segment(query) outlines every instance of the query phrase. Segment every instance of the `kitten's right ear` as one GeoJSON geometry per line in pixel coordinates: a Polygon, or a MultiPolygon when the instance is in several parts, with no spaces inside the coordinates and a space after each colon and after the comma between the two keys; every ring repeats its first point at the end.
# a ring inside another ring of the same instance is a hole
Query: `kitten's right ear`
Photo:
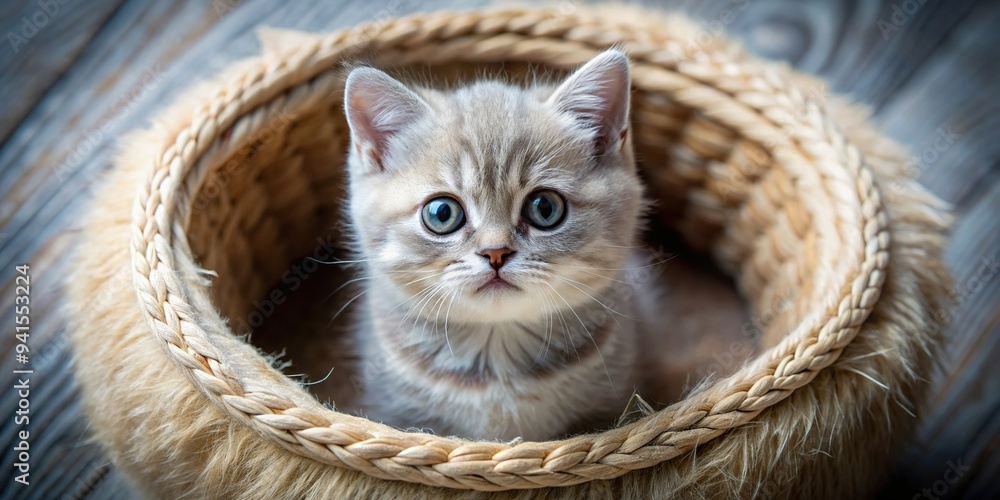
{"type": "Polygon", "coordinates": [[[628,57],[622,50],[610,49],[599,54],[572,74],[556,89],[547,102],[558,110],[574,116],[580,124],[596,132],[594,152],[599,156],[608,148],[615,146],[624,147],[629,124],[630,76],[628,57]]]}
{"type": "Polygon", "coordinates": [[[415,122],[431,110],[419,96],[399,82],[380,70],[368,67],[360,67],[352,71],[347,78],[345,88],[345,113],[351,130],[352,144],[366,172],[385,172],[383,161],[389,139],[405,127],[415,122]]]}

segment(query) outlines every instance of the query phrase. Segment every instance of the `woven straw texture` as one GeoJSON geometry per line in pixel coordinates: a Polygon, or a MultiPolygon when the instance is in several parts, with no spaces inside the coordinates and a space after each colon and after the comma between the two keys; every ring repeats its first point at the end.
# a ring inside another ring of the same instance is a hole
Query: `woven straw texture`
{"type": "MultiPolygon", "coordinates": [[[[880,306],[914,309],[908,312],[911,340],[888,346],[902,362],[866,366],[891,372],[869,374],[901,392],[895,395],[913,406],[923,394],[911,372],[923,366],[935,334],[919,308],[938,300],[945,282],[940,268],[938,241],[946,221],[938,203],[899,174],[903,155],[833,99],[818,99],[802,87],[815,83],[752,57],[679,21],[579,9],[571,15],[531,8],[406,16],[327,35],[304,38],[291,48],[240,63],[222,80],[191,94],[196,97],[174,107],[172,124],[148,133],[143,148],[133,147],[117,164],[133,184],[131,211],[100,219],[104,225],[128,229],[128,241],[119,249],[94,235],[81,251],[101,263],[76,278],[74,292],[80,298],[126,265],[133,298],[113,306],[133,311],[127,318],[107,308],[108,328],[78,324],[74,336],[87,405],[101,439],[119,463],[143,459],[137,445],[101,438],[100,428],[116,424],[101,415],[108,407],[133,405],[129,418],[162,413],[156,401],[108,400],[116,385],[125,393],[143,382],[123,382],[89,363],[93,342],[126,345],[156,341],[158,362],[166,358],[187,381],[171,391],[197,391],[200,402],[230,420],[227,429],[248,430],[281,457],[298,456],[383,479],[480,492],[564,486],[664,470],[665,463],[690,464],[693,449],[710,463],[713,440],[748,439],[756,424],[805,410],[783,402],[795,393],[811,394],[810,411],[843,411],[835,397],[814,396],[809,385],[821,373],[829,374],[880,306]],[[550,442],[479,442],[403,431],[323,407],[307,391],[272,368],[265,357],[233,335],[226,318],[245,318],[289,263],[310,249],[339,215],[348,132],[341,108],[344,63],[362,60],[387,68],[429,68],[448,82],[500,64],[516,79],[529,65],[567,72],[615,43],[630,53],[633,69],[633,139],[650,195],[660,202],[657,217],[677,228],[691,246],[708,254],[733,277],[753,316],[767,315],[766,351],[734,374],[705,386],[685,399],[621,428],[550,442]],[[917,267],[912,260],[897,259],[891,244],[906,249],[923,240],[924,268],[908,280],[921,286],[890,291],[885,283],[892,270],[917,267]],[[838,113],[861,125],[853,139],[835,118],[838,113]],[[890,201],[879,191],[884,177],[892,177],[896,196],[890,201]],[[772,306],[784,298],[791,301],[778,311],[772,306]]],[[[865,418],[823,429],[816,420],[821,436],[853,431],[852,439],[861,447],[865,418]]],[[[227,431],[213,431],[202,447],[227,448],[227,431]]],[[[176,467],[176,485],[197,473],[165,458],[160,467],[176,467]]],[[[887,446],[897,440],[889,430],[872,439],[887,446]]],[[[821,491],[791,479],[796,491],[821,491]]],[[[120,359],[122,365],[147,363],[147,359],[120,359]]],[[[147,434],[137,439],[170,441],[147,434]]]]}

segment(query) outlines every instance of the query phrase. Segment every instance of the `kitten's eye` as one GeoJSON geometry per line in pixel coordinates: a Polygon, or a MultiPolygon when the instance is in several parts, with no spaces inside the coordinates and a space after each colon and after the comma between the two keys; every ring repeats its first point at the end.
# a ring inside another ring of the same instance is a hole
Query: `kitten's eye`
{"type": "Polygon", "coordinates": [[[562,196],[553,191],[539,191],[534,193],[527,198],[523,209],[525,218],[534,226],[540,229],[551,229],[558,225],[563,220],[565,213],[565,201],[562,196]]]}
{"type": "Polygon", "coordinates": [[[458,201],[450,197],[439,197],[426,202],[422,210],[422,219],[424,224],[427,229],[436,234],[442,235],[452,233],[464,225],[465,219],[464,212],[458,201]]]}

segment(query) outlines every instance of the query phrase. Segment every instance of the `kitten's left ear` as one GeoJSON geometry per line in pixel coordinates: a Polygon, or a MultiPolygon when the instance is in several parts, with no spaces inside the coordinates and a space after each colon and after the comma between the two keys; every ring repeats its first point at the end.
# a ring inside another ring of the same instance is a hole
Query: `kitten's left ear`
{"type": "Polygon", "coordinates": [[[345,114],[351,130],[352,142],[364,167],[370,172],[381,172],[385,170],[383,162],[389,140],[407,126],[411,125],[430,112],[429,106],[415,93],[401,83],[382,71],[369,67],[360,67],[350,72],[345,85],[345,114]]]}
{"type": "Polygon", "coordinates": [[[630,75],[628,59],[625,53],[617,49],[610,49],[599,54],[575,72],[557,88],[547,102],[558,110],[572,115],[577,118],[582,125],[597,130],[596,155],[600,155],[614,147],[622,147],[629,125],[630,75]]]}

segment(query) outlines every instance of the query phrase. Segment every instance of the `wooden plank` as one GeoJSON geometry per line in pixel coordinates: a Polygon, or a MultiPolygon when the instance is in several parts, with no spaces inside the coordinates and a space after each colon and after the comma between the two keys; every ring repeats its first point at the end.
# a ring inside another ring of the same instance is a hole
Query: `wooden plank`
{"type": "MultiPolygon", "coordinates": [[[[56,83],[47,97],[39,102],[31,117],[22,124],[0,151],[0,190],[6,191],[5,205],[22,200],[22,195],[34,193],[38,186],[55,175],[59,183],[71,177],[83,161],[102,149],[139,106],[147,104],[153,90],[162,82],[164,70],[183,48],[218,19],[209,5],[197,1],[152,3],[133,1],[125,4],[74,63],[72,70],[56,83]]],[[[7,206],[0,210],[0,223],[6,223],[11,214],[7,206]]]]}
{"type": "Polygon", "coordinates": [[[711,32],[725,32],[742,40],[751,51],[768,58],[783,60],[800,70],[821,76],[829,82],[833,91],[845,93],[877,109],[912,77],[928,57],[969,13],[977,0],[938,2],[915,0],[888,0],[880,2],[751,0],[712,0],[700,2],[670,2],[670,8],[682,11],[700,20],[700,24],[711,32]]]}
{"type": "MultiPolygon", "coordinates": [[[[63,488],[73,483],[83,472],[87,463],[106,460],[96,445],[80,441],[86,434],[86,422],[81,417],[81,404],[71,368],[64,319],[60,305],[63,285],[60,278],[70,271],[69,262],[65,257],[73,240],[65,236],[52,244],[46,245],[32,261],[32,327],[29,341],[32,361],[30,367],[36,372],[30,376],[31,396],[30,419],[32,470],[32,486],[26,489],[12,488],[8,490],[16,498],[54,498],[60,495],[45,493],[51,488],[63,488]]],[[[15,442],[14,438],[21,428],[10,419],[0,420],[0,441],[15,442]]],[[[3,300],[3,322],[13,324],[13,318],[6,312],[14,310],[8,300],[14,295],[5,282],[0,295],[3,300]]],[[[4,356],[0,361],[5,384],[14,384],[9,374],[19,368],[12,356],[4,356]]],[[[17,407],[17,394],[13,391],[0,392],[0,407],[11,408],[17,407]]],[[[13,448],[0,451],[5,462],[13,464],[13,448]]],[[[9,337],[3,337],[3,352],[12,352],[9,337]]],[[[12,485],[12,471],[6,471],[3,479],[12,485]]]]}
{"type": "MultiPolygon", "coordinates": [[[[110,137],[142,125],[160,107],[185,91],[190,82],[213,75],[232,60],[254,54],[259,50],[252,29],[257,24],[321,31],[416,11],[446,7],[455,2],[439,0],[429,4],[406,0],[374,2],[296,2],[285,4],[272,0],[250,0],[231,12],[224,7],[239,1],[151,3],[127,1],[47,92],[0,150],[0,278],[6,279],[11,262],[30,261],[51,276],[65,274],[65,243],[51,238],[68,230],[99,173],[109,166],[110,137]]],[[[929,172],[972,159],[995,166],[997,154],[985,136],[994,125],[975,113],[985,99],[975,91],[996,88],[994,77],[968,83],[969,92],[957,91],[946,75],[997,53],[991,48],[980,48],[979,56],[967,52],[970,43],[951,40],[941,46],[960,19],[993,19],[982,14],[968,15],[975,2],[926,2],[883,43],[878,20],[891,20],[893,1],[878,5],[865,2],[798,2],[763,0],[751,2],[723,27],[741,36],[756,52],[786,59],[800,68],[827,76],[836,90],[848,91],[876,107],[885,105],[883,122],[896,137],[914,145],[933,144],[934,118],[966,117],[971,128],[929,172]],[[963,95],[967,100],[934,108],[936,100],[963,95]],[[911,110],[923,102],[933,106],[919,114],[911,110]],[[920,116],[924,129],[906,126],[920,116]],[[929,90],[924,82],[937,82],[938,88],[929,90]],[[934,69],[949,62],[953,65],[948,70],[934,69]]],[[[59,416],[50,414],[54,427],[40,451],[48,480],[40,490],[51,496],[72,492],[99,468],[102,459],[95,451],[72,448],[82,434],[82,423],[56,423],[59,416]]],[[[998,240],[988,221],[993,205],[979,205],[993,194],[972,188],[952,191],[976,216],[957,232],[948,256],[958,276],[971,276],[975,269],[977,244],[998,240]]],[[[991,368],[984,360],[995,359],[988,320],[977,313],[997,303],[993,292],[965,304],[970,310],[954,355],[963,358],[964,376],[974,378],[991,368]]],[[[941,401],[941,414],[923,431],[938,454],[949,443],[972,439],[968,433],[949,425],[946,411],[973,397],[961,395],[979,387],[955,378],[941,401]]],[[[80,405],[67,378],[65,358],[57,358],[41,381],[61,389],[45,393],[47,407],[72,415],[80,405]]],[[[66,346],[60,329],[64,323],[54,306],[61,298],[55,291],[40,306],[48,321],[39,327],[37,339],[61,356],[66,346]]],[[[677,7],[708,23],[723,20],[723,11],[742,1],[677,2],[677,7]]],[[[112,470],[89,491],[97,498],[121,493],[122,477],[112,470]]],[[[9,291],[0,284],[0,321],[7,321],[9,291]]],[[[993,441],[981,440],[973,458],[987,461],[993,441]]],[[[984,403],[970,410],[964,421],[974,422],[989,409],[984,403]]],[[[989,171],[967,184],[997,185],[989,171]]],[[[940,463],[924,461],[919,470],[939,473],[940,463]]],[[[969,485],[978,485],[990,476],[969,475],[969,485]]],[[[0,424],[0,439],[10,433],[0,424]]],[[[996,429],[985,423],[977,429],[996,429]]]]}
{"type": "Polygon", "coordinates": [[[886,103],[877,117],[881,127],[914,151],[911,166],[923,184],[956,207],[958,218],[945,258],[955,280],[952,309],[941,314],[948,321],[944,356],[932,379],[935,392],[913,448],[903,457],[893,475],[892,493],[907,499],[929,487],[934,496],[945,487],[945,471],[951,464],[972,466],[955,484],[947,484],[946,498],[986,498],[1000,496],[1000,488],[995,479],[1000,472],[1000,463],[992,456],[1000,439],[997,411],[1000,406],[1000,368],[995,361],[1000,354],[1000,326],[997,309],[1000,302],[1000,224],[995,216],[1000,210],[1000,147],[992,132],[997,129],[1000,109],[989,90],[1000,86],[1000,71],[996,66],[996,24],[1000,17],[1000,7],[994,2],[981,2],[929,59],[886,103]]]}
{"type": "Polygon", "coordinates": [[[61,0],[46,0],[42,2],[4,2],[0,8],[0,33],[4,38],[0,44],[0,117],[0,144],[4,143],[12,131],[25,117],[41,97],[62,74],[120,5],[122,0],[77,1],[61,0]]]}
{"type": "MultiPolygon", "coordinates": [[[[914,0],[886,0],[881,2],[858,2],[857,14],[876,8],[877,14],[846,16],[841,18],[843,34],[836,60],[832,60],[818,73],[830,80],[834,90],[848,93],[877,110],[922,67],[930,54],[936,51],[940,44],[956,30],[956,26],[970,15],[972,8],[980,2],[972,0],[941,2],[914,0]]],[[[827,2],[845,4],[849,2],[827,2]]]]}
{"type": "Polygon", "coordinates": [[[51,236],[65,230],[101,171],[110,164],[111,142],[125,130],[136,127],[149,117],[137,112],[163,103],[154,98],[165,80],[171,62],[181,55],[186,44],[195,40],[220,18],[210,4],[192,0],[178,3],[132,1],[123,6],[115,17],[84,51],[74,65],[0,150],[0,225],[8,238],[0,249],[0,276],[5,276],[12,262],[24,262],[51,236]]]}
{"type": "Polygon", "coordinates": [[[1000,21],[1000,3],[984,1],[967,19],[900,91],[892,97],[878,116],[879,124],[896,139],[909,146],[914,153],[910,163],[924,185],[948,201],[962,206],[995,182],[1000,156],[1000,141],[996,141],[996,130],[1000,129],[1000,102],[992,94],[1000,85],[1000,68],[997,64],[996,27],[1000,21]]]}
{"type": "Polygon", "coordinates": [[[997,473],[1000,469],[1000,407],[993,407],[991,413],[990,421],[982,429],[981,434],[985,437],[977,442],[976,459],[979,464],[979,473],[963,481],[961,492],[964,497],[972,499],[985,498],[998,498],[997,473]]]}
{"type": "Polygon", "coordinates": [[[893,477],[898,492],[918,491],[939,479],[948,461],[957,461],[972,466],[959,483],[949,486],[952,497],[959,498],[964,490],[976,484],[976,492],[991,484],[992,495],[969,494],[968,498],[988,498],[1000,495],[1000,486],[995,480],[1000,470],[990,451],[1000,439],[997,411],[1000,407],[1000,366],[996,362],[1000,353],[1000,220],[995,215],[1000,212],[1000,183],[994,183],[990,192],[969,209],[957,224],[946,255],[946,260],[954,276],[953,298],[948,311],[942,311],[942,321],[947,321],[945,349],[937,371],[932,376],[934,391],[913,447],[901,461],[893,477]]]}
{"type": "Polygon", "coordinates": [[[73,498],[88,498],[104,500],[132,500],[138,496],[133,490],[121,472],[109,463],[107,464],[109,468],[106,473],[100,474],[96,470],[88,477],[89,483],[81,483],[78,488],[73,490],[73,498]]]}
{"type": "Polygon", "coordinates": [[[51,240],[50,236],[64,232],[70,226],[98,172],[108,165],[109,140],[134,114],[132,109],[150,102],[149,94],[160,83],[162,68],[176,55],[177,45],[166,41],[189,35],[195,39],[219,18],[211,6],[195,1],[180,4],[133,1],[126,5],[84,51],[80,58],[38,107],[46,112],[32,114],[30,123],[22,125],[0,151],[0,191],[5,187],[0,205],[0,224],[6,239],[0,249],[1,277],[10,277],[13,263],[38,262],[39,251],[51,240]],[[61,156],[61,165],[51,160],[61,151],[82,150],[79,145],[88,144],[87,152],[93,155],[103,154],[88,170],[82,165],[87,156],[61,156]],[[125,64],[130,59],[144,60],[145,65],[125,64]]]}
{"type": "MultiPolygon", "coordinates": [[[[0,150],[0,221],[3,262],[30,262],[37,282],[33,300],[34,322],[31,341],[34,352],[43,354],[46,363],[33,378],[33,400],[37,413],[33,413],[33,486],[25,490],[5,489],[4,496],[15,495],[19,498],[54,498],[73,493],[93,480],[92,491],[105,480],[92,478],[96,467],[108,461],[95,445],[80,443],[86,436],[86,422],[81,417],[80,403],[70,367],[62,313],[59,307],[62,283],[53,278],[66,275],[72,236],[52,238],[73,229],[74,219],[100,171],[108,166],[109,140],[124,128],[135,128],[142,120],[134,115],[141,106],[153,107],[150,94],[162,80],[161,72],[182,54],[187,44],[197,39],[220,19],[212,4],[194,1],[180,3],[131,1],[122,7],[85,48],[0,150]],[[66,161],[76,150],[84,154],[66,161]],[[100,157],[84,166],[85,160],[100,157]]],[[[8,324],[12,322],[8,281],[10,265],[0,271],[4,281],[0,286],[0,317],[8,324]]],[[[0,425],[3,442],[10,442],[14,426],[5,420],[0,425]]],[[[11,359],[3,358],[4,384],[10,383],[11,359]]],[[[13,407],[10,393],[0,395],[4,407],[13,407]]],[[[128,488],[117,490],[120,497],[135,498],[128,488]]],[[[10,339],[5,336],[0,342],[6,352],[10,352],[10,339]]],[[[124,487],[119,474],[110,474],[118,487],[124,487]]],[[[11,484],[11,471],[4,471],[4,480],[11,484]]]]}

